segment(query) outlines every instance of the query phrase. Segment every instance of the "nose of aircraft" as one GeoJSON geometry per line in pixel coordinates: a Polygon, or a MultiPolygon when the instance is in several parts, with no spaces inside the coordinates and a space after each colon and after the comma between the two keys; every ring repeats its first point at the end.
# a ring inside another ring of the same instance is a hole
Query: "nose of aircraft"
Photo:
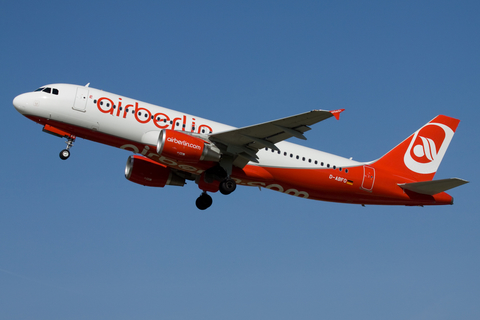
{"type": "Polygon", "coordinates": [[[20,94],[14,98],[13,103],[14,106],[18,112],[23,113],[28,105],[28,100],[26,96],[26,94],[20,94]]]}

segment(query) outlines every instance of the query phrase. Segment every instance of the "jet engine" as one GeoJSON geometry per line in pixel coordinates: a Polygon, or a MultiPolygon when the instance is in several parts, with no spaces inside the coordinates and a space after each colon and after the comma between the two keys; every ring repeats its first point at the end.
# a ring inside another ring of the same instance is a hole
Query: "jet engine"
{"type": "Polygon", "coordinates": [[[157,153],[173,159],[189,162],[208,161],[218,162],[220,160],[221,154],[220,150],[214,145],[207,142],[199,138],[180,132],[169,129],[165,129],[160,132],[157,144],[157,153]]]}
{"type": "Polygon", "coordinates": [[[176,174],[169,168],[150,159],[137,155],[133,155],[128,158],[125,170],[125,176],[129,181],[146,186],[155,187],[163,187],[167,185],[183,186],[185,183],[185,179],[176,174]]]}

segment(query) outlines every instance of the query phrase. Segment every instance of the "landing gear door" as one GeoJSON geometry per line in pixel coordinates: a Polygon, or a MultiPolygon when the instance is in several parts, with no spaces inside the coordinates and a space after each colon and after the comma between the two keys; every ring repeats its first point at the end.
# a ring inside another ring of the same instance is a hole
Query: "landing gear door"
{"type": "Polygon", "coordinates": [[[363,166],[363,174],[362,189],[369,191],[371,191],[373,188],[374,183],[375,179],[375,169],[371,167],[367,166],[363,166]]]}
{"type": "Polygon", "coordinates": [[[86,110],[86,106],[88,94],[88,88],[84,87],[78,87],[77,90],[75,99],[73,109],[78,111],[85,112],[86,110]]]}

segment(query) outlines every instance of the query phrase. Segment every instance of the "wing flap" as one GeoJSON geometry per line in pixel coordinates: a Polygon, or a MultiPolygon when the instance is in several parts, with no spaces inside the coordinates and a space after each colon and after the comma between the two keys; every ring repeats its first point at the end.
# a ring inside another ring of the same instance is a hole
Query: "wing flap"
{"type": "Polygon", "coordinates": [[[422,194],[430,195],[434,195],[462,185],[468,183],[468,181],[458,178],[449,178],[451,179],[446,179],[427,181],[418,182],[412,183],[398,184],[401,188],[407,190],[422,194]]]}

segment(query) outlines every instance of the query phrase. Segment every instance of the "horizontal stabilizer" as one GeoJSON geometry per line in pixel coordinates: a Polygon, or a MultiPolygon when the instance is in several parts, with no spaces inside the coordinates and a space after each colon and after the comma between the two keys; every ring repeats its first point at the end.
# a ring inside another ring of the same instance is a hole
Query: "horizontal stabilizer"
{"type": "Polygon", "coordinates": [[[449,179],[445,179],[429,181],[417,182],[413,183],[399,184],[402,189],[409,190],[417,193],[429,195],[434,195],[462,185],[468,183],[468,181],[462,179],[456,178],[451,178],[449,179]]]}

